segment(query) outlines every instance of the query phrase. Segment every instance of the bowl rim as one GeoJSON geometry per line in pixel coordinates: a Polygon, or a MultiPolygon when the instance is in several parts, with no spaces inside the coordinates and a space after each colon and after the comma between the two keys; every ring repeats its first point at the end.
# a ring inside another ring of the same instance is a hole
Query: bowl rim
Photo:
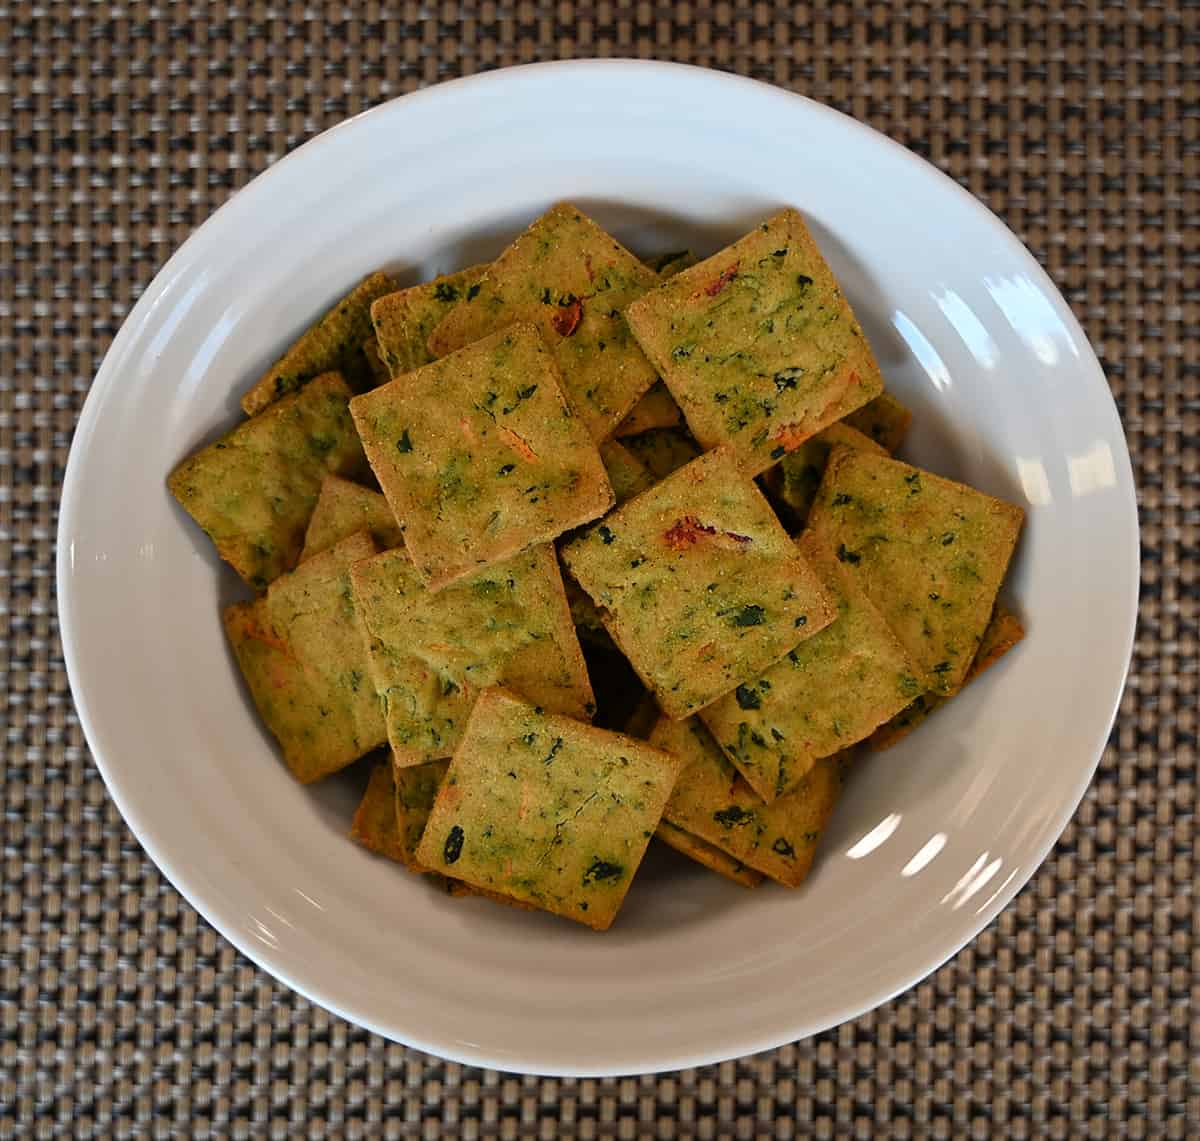
{"type": "Polygon", "coordinates": [[[91,741],[99,739],[94,713],[80,676],[71,575],[70,538],[80,492],[80,470],[98,427],[104,396],[118,381],[115,365],[135,331],[173,281],[190,266],[219,217],[239,211],[271,192],[289,163],[303,152],[310,155],[365,120],[395,113],[396,105],[434,102],[462,89],[501,89],[519,75],[592,72],[656,74],[665,80],[702,78],[716,87],[745,89],[835,121],[844,131],[869,137],[870,142],[919,167],[970,206],[984,226],[997,227],[1025,254],[1029,272],[1042,289],[1063,300],[1063,317],[1084,355],[1079,367],[1092,372],[1109,396],[1104,412],[1122,446],[1113,457],[1118,482],[1124,490],[1133,538],[1124,571],[1131,588],[1124,602],[1124,665],[1107,698],[1109,714],[1094,730],[1090,760],[1069,797],[1063,799],[1042,842],[1018,865],[1019,870],[969,923],[911,977],[881,986],[844,1007],[838,1022],[806,1025],[803,1014],[797,1012],[791,1036],[745,1030],[713,1045],[632,1070],[620,1063],[565,1069],[531,1058],[512,1071],[513,1058],[504,1059],[507,1071],[554,1077],[602,1077],[673,1071],[744,1057],[800,1040],[854,1020],[919,984],[971,943],[1031,879],[1057,843],[1088,789],[1110,736],[1128,680],[1137,625],[1140,576],[1140,533],[1133,468],[1118,409],[1095,351],[1056,285],[1030,251],[995,213],[942,170],[876,129],[816,100],[760,80],[688,64],[627,58],[547,61],[504,68],[449,80],[387,100],[325,129],[266,168],[224,202],[191,233],[152,278],[126,316],[96,371],[77,421],[64,474],[56,535],[56,605],[64,663],[75,709],[90,754],[118,811],[147,855],[173,887],[206,922],[255,965],[309,1001],[370,1032],[441,1058],[471,1066],[496,1067],[496,1060],[486,1052],[404,1031],[377,1023],[369,1010],[330,1000],[318,978],[305,978],[281,964],[271,949],[255,944],[187,884],[187,876],[155,837],[156,827],[134,810],[123,795],[117,773],[91,741]]]}

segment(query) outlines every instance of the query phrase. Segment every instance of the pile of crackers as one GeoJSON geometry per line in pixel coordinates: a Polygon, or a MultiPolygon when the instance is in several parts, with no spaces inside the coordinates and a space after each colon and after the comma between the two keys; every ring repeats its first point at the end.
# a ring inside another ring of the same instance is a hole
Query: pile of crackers
{"type": "Polygon", "coordinates": [[[296,779],[314,782],[371,754],[373,768],[351,834],[451,891],[547,910],[603,930],[611,924],[653,837],[748,888],[768,878],[794,888],[806,877],[853,755],[897,740],[1021,638],[1020,622],[996,600],[1022,524],[1021,509],[893,458],[912,417],[889,392],[858,321],[798,212],[785,209],[706,261],[680,253],[644,263],[571,204],[559,204],[535,222],[494,261],[402,290],[386,272],[369,276],[310,328],[244,396],[245,421],[178,467],[168,486],[256,595],[225,610],[224,627],[252,699],[296,779]]]}

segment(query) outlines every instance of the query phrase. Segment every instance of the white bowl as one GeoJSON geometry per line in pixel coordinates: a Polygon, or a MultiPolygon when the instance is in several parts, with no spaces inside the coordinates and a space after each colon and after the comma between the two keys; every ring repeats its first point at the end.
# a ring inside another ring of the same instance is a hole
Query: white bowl
{"type": "Polygon", "coordinates": [[[1085,337],[1047,276],[993,215],[929,165],[858,123],[802,98],[729,75],[663,64],[591,62],[517,68],[446,84],[387,104],[320,136],[252,182],[190,238],[157,276],[123,325],[92,386],[71,453],[60,518],[58,588],[65,658],[82,725],[110,792],[151,858],[215,928],[265,969],[320,1004],[388,1037],[464,1062],[548,1074],[633,1073],[699,1064],[769,1048],[848,1020],[910,986],[963,946],[1008,902],[1043,860],[1081,797],[1109,732],[1130,655],[1138,576],[1136,511],[1129,458],[1111,396],[1085,337]],[[1029,628],[1026,642],[897,749],[870,759],[852,779],[804,889],[747,892],[667,854],[647,862],[613,931],[599,936],[556,919],[443,896],[345,839],[360,781],[344,776],[309,789],[292,782],[248,704],[221,633],[218,608],[239,590],[204,538],[168,497],[164,476],[184,456],[238,419],[237,398],[305,322],[363,274],[386,262],[410,281],[490,256],[553,200],[572,198],[636,251],[714,250],[784,203],[804,210],[868,333],[890,385],[917,413],[907,456],[1026,506],[1029,518],[1008,586],[1029,628]]]}

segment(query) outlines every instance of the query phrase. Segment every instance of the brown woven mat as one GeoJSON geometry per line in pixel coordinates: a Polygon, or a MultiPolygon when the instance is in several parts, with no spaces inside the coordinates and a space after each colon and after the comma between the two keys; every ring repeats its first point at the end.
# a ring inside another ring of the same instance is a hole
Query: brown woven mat
{"type": "Polygon", "coordinates": [[[0,1136],[436,1136],[831,1136],[1192,1137],[1199,1135],[1196,762],[1200,501],[1200,11],[1194,2],[953,4],[651,3],[472,3],[164,5],[0,4],[0,545],[6,716],[0,1010],[0,1136]],[[583,55],[657,56],[734,70],[793,88],[848,111],[929,158],[986,201],[1036,253],[1086,325],[1122,409],[1141,492],[1144,551],[1142,621],[1119,724],[1082,808],[1038,876],[974,943],[913,992],[837,1031],[756,1058],[655,1079],[544,1081],[465,1069],[385,1042],[316,1009],[256,969],[197,919],[144,856],[101,787],[72,709],[57,639],[53,573],[56,503],[72,429],[95,368],[130,305],[173,249],[233,191],[290,149],[345,116],[418,86],[503,64],[583,55]]]}

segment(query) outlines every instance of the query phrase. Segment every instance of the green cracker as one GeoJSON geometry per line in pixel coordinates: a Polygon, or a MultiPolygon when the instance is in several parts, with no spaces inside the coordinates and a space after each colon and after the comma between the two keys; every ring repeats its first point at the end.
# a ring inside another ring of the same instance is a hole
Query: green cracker
{"type": "Polygon", "coordinates": [[[869,437],[890,453],[895,453],[905,439],[913,417],[912,412],[889,392],[885,391],[866,404],[845,417],[844,423],[869,437]]]}
{"type": "Polygon", "coordinates": [[[834,608],[820,582],[786,534],[753,480],[740,472],[731,452],[720,448],[697,459],[614,512],[562,548],[564,564],[601,610],[611,635],[668,715],[680,719],[754,678],[799,643],[833,621],[834,608]]]}
{"type": "Polygon", "coordinates": [[[683,428],[652,430],[622,440],[623,445],[647,468],[653,481],[660,481],[700,455],[700,449],[689,433],[683,428]]]}
{"type": "Polygon", "coordinates": [[[603,514],[615,500],[597,446],[563,397],[555,364],[533,325],[519,325],[494,335],[351,401],[350,409],[377,479],[404,531],[406,545],[420,574],[435,590],[486,564],[497,562],[603,514]]]}
{"type": "Polygon", "coordinates": [[[971,488],[887,457],[839,446],[832,452],[809,518],[809,528],[835,552],[895,632],[917,666],[920,688],[936,695],[949,695],[960,688],[992,613],[997,593],[1015,546],[1023,518],[1021,509],[971,488]]]}
{"type": "Polygon", "coordinates": [[[830,451],[838,444],[886,454],[886,450],[863,433],[849,426],[843,421],[831,425],[803,443],[760,477],[769,498],[789,530],[795,532],[803,527],[821,481],[830,451]]]}
{"type": "Polygon", "coordinates": [[[273,583],[265,596],[252,603],[234,604],[224,612],[226,634],[260,715],[281,746],[285,761],[298,780],[307,783],[340,769],[386,741],[382,709],[369,678],[366,647],[358,628],[350,589],[349,566],[376,553],[372,540],[363,532],[316,556],[273,583]]]}
{"type": "Polygon", "coordinates": [[[340,371],[356,391],[368,388],[374,383],[371,368],[362,346],[371,334],[370,308],[375,299],[395,290],[398,286],[391,276],[382,271],[368,276],[300,336],[280,359],[274,363],[242,398],[241,405],[247,415],[254,417],[272,403],[304,386],[315,377],[329,371],[340,371]]]}
{"type": "Polygon", "coordinates": [[[368,387],[372,388],[387,382],[391,378],[387,368],[380,355],[378,339],[373,335],[362,342],[362,349],[370,374],[370,383],[368,387]]]}
{"type": "Polygon", "coordinates": [[[611,652],[616,652],[616,648],[605,627],[601,613],[587,594],[570,576],[564,578],[564,586],[572,620],[580,641],[611,652]]]}
{"type": "Polygon", "coordinates": [[[430,336],[429,348],[439,358],[516,322],[531,322],[540,330],[562,373],[564,390],[576,412],[596,440],[606,438],[656,380],[656,373],[634,340],[622,315],[623,308],[659,281],[659,277],[576,208],[566,203],[553,207],[510,245],[491,266],[477,286],[468,290],[464,302],[449,313],[430,336]]]}
{"type": "Polygon", "coordinates": [[[488,891],[494,891],[602,930],[611,925],[645,852],[677,775],[680,762],[640,741],[591,727],[566,717],[542,712],[509,692],[493,688],[480,696],[437,798],[416,855],[420,864],[488,891]]]}
{"type": "Polygon", "coordinates": [[[906,707],[921,690],[909,655],[835,553],[807,532],[796,545],[837,604],[837,619],[797,647],[758,678],[741,685],[701,711],[699,716],[753,790],[768,803],[794,789],[819,758],[836,753],[866,738],[873,730],[906,707]]]}
{"type": "Polygon", "coordinates": [[[355,605],[369,648],[370,675],[384,705],[387,734],[398,767],[452,756],[480,690],[503,684],[550,710],[582,717],[594,712],[594,699],[552,546],[543,544],[463,578],[434,595],[422,582],[404,550],[388,552],[353,566],[351,576],[355,605]]]}
{"type": "Polygon", "coordinates": [[[379,354],[387,377],[396,378],[432,362],[435,358],[428,349],[428,339],[433,330],[449,312],[463,300],[468,290],[480,280],[488,267],[484,264],[472,266],[458,272],[439,276],[431,281],[378,298],[371,307],[371,319],[379,345],[379,354]]]}
{"type": "Polygon", "coordinates": [[[612,435],[618,438],[638,435],[649,430],[676,427],[681,423],[682,414],[667,388],[661,381],[657,381],[636,404],[625,418],[617,426],[612,435]]]}
{"type": "Polygon", "coordinates": [[[658,839],[675,850],[712,871],[744,887],[753,888],[759,886],[764,878],[762,874],[748,867],[736,858],[664,819],[660,822],[655,834],[658,839]]]}
{"type": "Polygon", "coordinates": [[[696,717],[679,723],[662,717],[650,737],[651,744],[681,759],[685,763],[664,813],[664,820],[716,847],[752,869],[788,887],[798,887],[811,871],[818,843],[835,805],[842,783],[842,758],[837,756],[820,760],[794,791],[765,805],[736,771],[701,722],[696,717]]]}
{"type": "Polygon", "coordinates": [[[403,535],[383,495],[354,482],[331,475],[325,477],[306,531],[300,562],[335,545],[343,539],[364,530],[368,531],[380,550],[388,550],[403,545],[403,535]]]}
{"type": "Polygon", "coordinates": [[[374,853],[399,862],[407,862],[397,819],[396,800],[396,788],[390,759],[383,759],[373,766],[365,792],[353,818],[350,834],[351,838],[374,853]]]}
{"type": "MultiPolygon", "coordinates": [[[[964,680],[964,686],[973,681],[1017,644],[1024,637],[1024,630],[1019,618],[998,602],[993,615],[986,629],[978,650],[964,680]]],[[[902,711],[872,734],[868,742],[873,751],[878,751],[894,746],[951,698],[922,694],[902,711]]]]}
{"type": "Polygon", "coordinates": [[[799,213],[787,208],[726,249],[674,277],[630,305],[625,312],[635,336],[678,402],[694,436],[706,450],[724,443],[732,448],[745,472],[755,476],[821,430],[881,393],[883,381],[867,340],[799,213]]]}
{"type": "Polygon", "coordinates": [[[172,494],[215,543],[219,554],[257,591],[295,565],[303,545],[306,528],[326,474],[352,476],[366,473],[365,459],[347,408],[350,391],[341,375],[328,372],[185,460],[167,479],[172,494]]]}

